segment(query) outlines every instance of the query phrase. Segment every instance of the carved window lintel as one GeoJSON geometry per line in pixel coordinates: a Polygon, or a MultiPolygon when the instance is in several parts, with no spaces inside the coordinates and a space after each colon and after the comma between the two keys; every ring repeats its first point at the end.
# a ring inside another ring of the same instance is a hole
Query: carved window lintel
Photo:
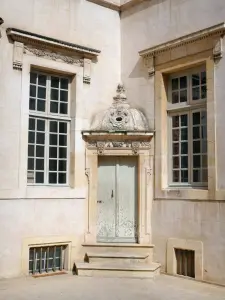
{"type": "Polygon", "coordinates": [[[140,51],[139,54],[143,59],[144,63],[147,68],[148,73],[150,77],[155,74],[154,73],[155,66],[177,59],[191,55],[197,54],[197,53],[208,50],[212,51],[212,55],[215,61],[222,58],[222,46],[223,38],[225,34],[225,22],[217,25],[186,35],[156,46],[140,51]]]}
{"type": "Polygon", "coordinates": [[[44,36],[13,28],[7,28],[7,34],[11,39],[14,43],[13,68],[16,69],[22,70],[23,62],[23,54],[33,55],[39,57],[49,59],[55,61],[60,61],[65,63],[79,66],[84,68],[83,75],[83,83],[90,83],[91,79],[91,69],[92,59],[97,57],[100,53],[100,51],[95,49],[67,42],[44,36]]]}

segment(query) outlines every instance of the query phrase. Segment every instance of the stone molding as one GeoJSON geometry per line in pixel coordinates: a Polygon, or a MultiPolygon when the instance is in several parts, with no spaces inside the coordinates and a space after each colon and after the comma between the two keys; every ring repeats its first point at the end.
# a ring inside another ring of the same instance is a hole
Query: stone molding
{"type": "Polygon", "coordinates": [[[155,74],[155,65],[159,64],[189,55],[191,55],[207,50],[212,50],[212,54],[215,61],[222,58],[222,43],[225,32],[225,23],[221,23],[219,24],[187,35],[186,35],[156,46],[145,49],[139,52],[139,54],[143,59],[145,65],[148,71],[149,77],[155,74]],[[197,45],[199,46],[194,49],[190,47],[197,45]]]}
{"type": "Polygon", "coordinates": [[[83,81],[85,83],[90,83],[91,79],[91,68],[92,60],[97,58],[96,57],[100,54],[100,50],[98,50],[91,48],[63,41],[49,37],[13,28],[7,28],[7,35],[11,38],[14,43],[13,64],[13,68],[17,70],[22,70],[23,64],[23,54],[33,55],[35,56],[62,62],[79,66],[84,68],[83,81]]]}
{"type": "Polygon", "coordinates": [[[97,149],[98,153],[99,154],[103,154],[105,150],[114,149],[132,149],[133,154],[138,154],[140,149],[144,149],[146,150],[151,148],[151,144],[150,141],[144,141],[134,140],[136,141],[128,140],[123,140],[125,141],[117,140],[107,140],[103,141],[93,140],[95,141],[91,141],[87,142],[87,148],[90,149],[97,149]]]}
{"type": "Polygon", "coordinates": [[[107,8],[120,12],[122,12],[131,8],[132,7],[145,1],[150,1],[148,0],[131,0],[123,4],[118,4],[111,0],[88,0],[86,1],[91,2],[107,8]]]}
{"type": "Polygon", "coordinates": [[[131,154],[135,155],[139,154],[139,150],[151,150],[151,140],[153,136],[153,132],[135,132],[135,134],[132,133],[134,132],[124,133],[98,132],[90,131],[83,131],[82,134],[86,142],[86,148],[89,150],[96,150],[99,155],[103,155],[107,151],[116,150],[120,150],[131,151],[131,154]]]}

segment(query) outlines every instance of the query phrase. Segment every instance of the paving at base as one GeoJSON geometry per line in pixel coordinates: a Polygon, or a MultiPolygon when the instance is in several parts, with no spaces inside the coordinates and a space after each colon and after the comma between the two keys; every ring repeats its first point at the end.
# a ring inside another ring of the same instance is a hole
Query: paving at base
{"type": "Polygon", "coordinates": [[[52,299],[56,300],[63,299],[78,299],[87,300],[91,299],[102,300],[100,299],[109,300],[125,299],[134,300],[168,300],[172,299],[187,300],[220,300],[225,299],[225,288],[213,285],[201,283],[190,280],[163,275],[155,279],[112,278],[102,278],[80,277],[69,275],[61,275],[52,277],[38,278],[25,278],[0,280],[0,299],[9,300],[21,300],[52,299]]]}

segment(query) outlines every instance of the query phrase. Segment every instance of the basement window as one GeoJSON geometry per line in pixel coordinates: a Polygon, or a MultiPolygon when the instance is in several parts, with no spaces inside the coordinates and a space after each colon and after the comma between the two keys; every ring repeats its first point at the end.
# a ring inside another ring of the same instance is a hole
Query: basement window
{"type": "Polygon", "coordinates": [[[195,251],[191,250],[177,249],[175,249],[175,253],[177,265],[177,274],[180,275],[188,277],[195,278],[195,251]]]}
{"type": "Polygon", "coordinates": [[[33,247],[29,249],[29,274],[35,275],[51,273],[63,271],[65,268],[65,261],[67,245],[59,245],[57,246],[37,247],[33,247]]]}

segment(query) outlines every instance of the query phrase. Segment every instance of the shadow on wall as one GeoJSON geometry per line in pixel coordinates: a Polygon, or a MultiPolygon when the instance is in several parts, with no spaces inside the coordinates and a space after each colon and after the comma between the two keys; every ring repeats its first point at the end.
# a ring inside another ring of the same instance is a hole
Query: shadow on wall
{"type": "Polygon", "coordinates": [[[129,76],[129,78],[143,78],[147,80],[148,80],[149,76],[147,70],[147,69],[144,64],[143,60],[140,56],[137,62],[134,67],[129,76]]]}
{"type": "Polygon", "coordinates": [[[169,0],[146,0],[142,3],[138,4],[131,8],[121,13],[121,19],[128,17],[138,12],[140,12],[147,9],[147,8],[151,7],[155,5],[157,5],[166,1],[171,1],[169,0]]]}

